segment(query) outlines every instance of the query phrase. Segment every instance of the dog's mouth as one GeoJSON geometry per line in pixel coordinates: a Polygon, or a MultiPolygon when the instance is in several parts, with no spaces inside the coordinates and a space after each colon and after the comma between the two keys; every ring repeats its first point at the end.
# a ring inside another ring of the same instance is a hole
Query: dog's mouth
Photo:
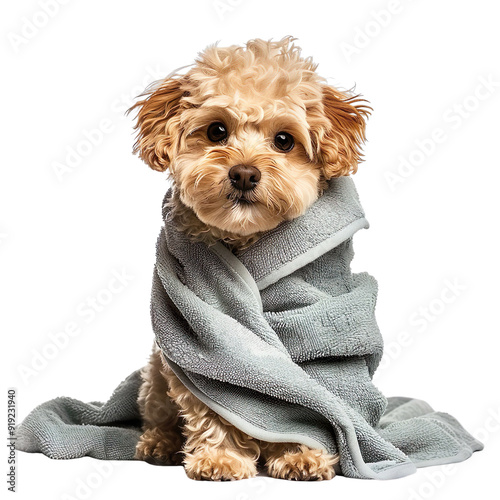
{"type": "Polygon", "coordinates": [[[231,193],[226,196],[227,200],[231,202],[233,206],[246,206],[251,205],[255,202],[254,201],[244,194],[233,193],[231,193]]]}

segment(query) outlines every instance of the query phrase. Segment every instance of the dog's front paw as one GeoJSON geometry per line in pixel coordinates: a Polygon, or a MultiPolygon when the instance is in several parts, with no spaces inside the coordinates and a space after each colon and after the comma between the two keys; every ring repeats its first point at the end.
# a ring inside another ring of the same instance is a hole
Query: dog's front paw
{"type": "Polygon", "coordinates": [[[255,460],[252,458],[241,454],[233,450],[217,448],[202,448],[190,453],[186,453],[184,461],[185,469],[189,478],[197,480],[209,480],[218,481],[237,480],[254,477],[257,472],[255,460]]]}
{"type": "Polygon", "coordinates": [[[280,455],[270,456],[266,463],[267,469],[270,476],[277,478],[292,480],[327,480],[332,479],[335,475],[334,465],[338,462],[338,456],[324,453],[322,450],[312,449],[304,445],[298,445],[290,449],[284,449],[280,455]]]}
{"type": "Polygon", "coordinates": [[[156,465],[180,465],[182,462],[182,456],[180,452],[182,445],[182,437],[174,430],[166,432],[155,426],[155,428],[146,430],[141,436],[136,446],[135,458],[156,465]]]}

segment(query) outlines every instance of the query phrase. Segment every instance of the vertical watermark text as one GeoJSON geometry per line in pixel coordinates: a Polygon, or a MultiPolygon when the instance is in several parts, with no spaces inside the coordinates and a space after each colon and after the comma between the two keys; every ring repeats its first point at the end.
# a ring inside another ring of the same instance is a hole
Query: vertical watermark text
{"type": "Polygon", "coordinates": [[[7,460],[7,490],[15,493],[17,484],[17,465],[16,442],[15,430],[17,413],[16,404],[16,389],[10,388],[7,392],[7,447],[8,451],[7,460]]]}

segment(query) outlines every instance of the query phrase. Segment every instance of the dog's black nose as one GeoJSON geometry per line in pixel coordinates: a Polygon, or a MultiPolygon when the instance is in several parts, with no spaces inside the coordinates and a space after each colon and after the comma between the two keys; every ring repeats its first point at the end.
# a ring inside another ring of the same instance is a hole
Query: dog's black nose
{"type": "Polygon", "coordinates": [[[252,166],[244,165],[240,164],[232,167],[229,171],[229,178],[233,186],[237,189],[243,191],[247,191],[255,188],[261,177],[261,173],[256,167],[252,166]]]}

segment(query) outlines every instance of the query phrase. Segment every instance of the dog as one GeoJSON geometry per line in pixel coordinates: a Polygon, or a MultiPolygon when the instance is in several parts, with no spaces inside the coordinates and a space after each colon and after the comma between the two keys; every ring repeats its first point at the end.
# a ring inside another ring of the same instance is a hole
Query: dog
{"type": "MultiPolygon", "coordinates": [[[[152,169],[168,173],[173,185],[172,212],[177,227],[191,238],[211,245],[220,241],[236,254],[284,221],[299,217],[320,197],[330,178],[354,174],[362,157],[361,148],[365,140],[365,127],[371,108],[362,97],[332,87],[316,73],[317,66],[310,57],[304,58],[291,36],[278,41],[250,40],[245,46],[209,47],[198,56],[194,65],[184,74],[177,74],[154,84],[129,111],[137,110],[137,139],[133,150],[152,169]]],[[[143,433],[136,447],[136,458],[157,464],[182,464],[191,479],[234,480],[254,477],[261,462],[272,477],[296,480],[325,480],[334,478],[339,457],[298,443],[271,443],[255,439],[233,426],[195,397],[172,372],[158,348],[154,348],[148,364],[142,371],[142,383],[138,401],[143,423],[143,433]]]]}

